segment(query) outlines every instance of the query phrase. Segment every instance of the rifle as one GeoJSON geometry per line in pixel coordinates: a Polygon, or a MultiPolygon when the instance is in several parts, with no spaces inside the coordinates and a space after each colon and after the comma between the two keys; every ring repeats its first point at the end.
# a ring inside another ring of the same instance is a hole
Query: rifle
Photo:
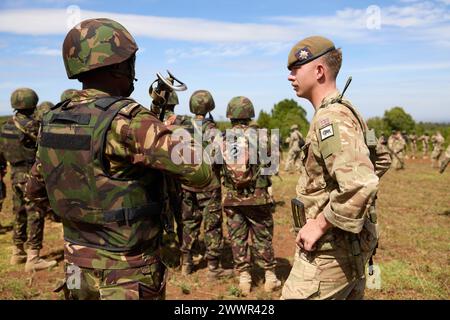
{"type": "Polygon", "coordinates": [[[169,96],[172,91],[183,91],[187,90],[187,86],[182,82],[175,77],[168,69],[167,72],[169,77],[163,77],[158,71],[156,74],[157,79],[152,82],[149,88],[149,94],[152,99],[152,106],[157,106],[160,110],[159,119],[163,122],[169,96]],[[179,84],[175,86],[175,82],[179,84]]]}
{"type": "Polygon", "coordinates": [[[404,163],[397,154],[398,153],[396,153],[390,148],[388,144],[385,145],[388,151],[395,156],[397,160],[401,163],[402,166],[404,166],[404,163]]]}

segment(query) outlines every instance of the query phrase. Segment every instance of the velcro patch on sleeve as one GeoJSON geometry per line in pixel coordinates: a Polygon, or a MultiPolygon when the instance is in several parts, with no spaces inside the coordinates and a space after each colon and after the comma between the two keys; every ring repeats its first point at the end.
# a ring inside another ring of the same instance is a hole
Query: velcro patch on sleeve
{"type": "Polygon", "coordinates": [[[328,158],[331,155],[341,150],[341,145],[340,134],[338,126],[334,123],[322,128],[318,130],[319,149],[321,154],[324,159],[328,158]]]}
{"type": "Polygon", "coordinates": [[[319,130],[320,134],[320,138],[322,142],[323,141],[333,136],[334,136],[334,130],[332,125],[331,124],[324,127],[319,130]]]}

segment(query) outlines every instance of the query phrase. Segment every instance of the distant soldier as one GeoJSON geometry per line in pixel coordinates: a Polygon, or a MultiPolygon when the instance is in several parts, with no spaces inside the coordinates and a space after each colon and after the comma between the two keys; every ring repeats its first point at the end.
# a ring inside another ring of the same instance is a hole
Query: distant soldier
{"type": "MultiPolygon", "coordinates": [[[[223,245],[221,192],[220,175],[220,165],[214,163],[213,170],[215,177],[215,183],[211,183],[208,189],[201,189],[187,186],[183,186],[183,242],[181,247],[183,264],[182,265],[182,274],[186,275],[191,273],[193,268],[192,251],[195,242],[198,241],[202,219],[204,223],[204,240],[206,247],[206,257],[208,264],[208,271],[207,276],[209,280],[213,280],[226,276],[232,276],[233,270],[225,270],[220,267],[220,259],[223,245]]],[[[209,91],[203,90],[198,90],[193,93],[189,101],[190,110],[195,116],[186,127],[193,134],[195,132],[203,137],[205,147],[214,142],[215,138],[220,138],[220,133],[212,117],[206,119],[206,114],[215,108],[215,104],[212,96],[209,91]]]]}
{"type": "Polygon", "coordinates": [[[409,156],[407,152],[407,148],[409,147],[409,137],[406,131],[404,129],[401,133],[401,135],[403,139],[405,142],[404,155],[403,155],[405,159],[409,159],[409,156]]]}
{"type": "Polygon", "coordinates": [[[299,158],[301,150],[301,148],[304,144],[304,140],[302,135],[298,129],[298,125],[294,124],[295,125],[292,125],[290,129],[291,129],[290,135],[288,139],[289,145],[288,158],[285,165],[285,171],[290,171],[292,165],[296,164],[296,168],[298,172],[299,167],[298,163],[296,163],[299,158]]]}
{"type": "Polygon", "coordinates": [[[248,137],[250,130],[255,130],[249,127],[250,120],[254,117],[254,108],[252,103],[247,97],[235,97],[229,102],[226,114],[227,118],[231,119],[232,129],[227,130],[227,135],[235,135],[235,139],[222,143],[222,152],[224,163],[222,167],[223,181],[226,190],[223,199],[224,210],[227,216],[228,231],[232,245],[232,249],[235,268],[239,273],[239,287],[243,296],[250,294],[252,281],[250,270],[252,265],[249,249],[249,241],[252,241],[255,257],[260,260],[265,272],[265,291],[270,292],[279,288],[281,284],[274,273],[276,264],[272,242],[274,225],[271,209],[271,199],[266,189],[271,185],[270,176],[261,175],[262,166],[258,157],[258,163],[250,163],[249,149],[256,146],[251,145],[252,141],[248,137]]]}
{"type": "Polygon", "coordinates": [[[433,144],[433,150],[431,154],[431,166],[432,168],[439,167],[440,165],[439,160],[443,151],[444,151],[444,146],[445,140],[441,133],[438,130],[435,135],[432,136],[431,140],[433,144]]]}
{"type": "Polygon", "coordinates": [[[391,136],[388,140],[388,147],[391,154],[392,161],[392,165],[396,170],[405,169],[404,154],[406,146],[406,143],[400,131],[397,131],[396,134],[391,136]]]}
{"type": "Polygon", "coordinates": [[[187,185],[205,188],[210,182],[212,173],[209,164],[181,161],[180,165],[174,163],[172,150],[180,146],[190,154],[195,145],[192,140],[175,143],[171,137],[171,131],[159,121],[156,115],[129,97],[134,90],[136,52],[138,48],[133,36],[119,23],[110,19],[98,18],[83,21],[69,31],[63,43],[63,58],[68,78],[80,80],[84,89],[78,91],[69,99],[62,102],[45,115],[41,132],[37,157],[27,184],[27,196],[36,199],[47,193],[53,210],[62,217],[64,230],[64,251],[66,283],[58,289],[64,289],[67,298],[80,300],[165,299],[167,268],[161,260],[161,245],[163,230],[163,173],[171,174],[187,185]],[[73,283],[74,274],[78,280],[73,283]]]}
{"type": "Polygon", "coordinates": [[[421,141],[422,143],[423,159],[427,158],[428,154],[430,138],[428,132],[425,132],[423,135],[418,138],[418,141],[421,141]]]}
{"type": "Polygon", "coordinates": [[[387,145],[387,138],[384,132],[382,132],[379,139],[378,138],[378,143],[381,145],[387,145]]]}
{"type": "Polygon", "coordinates": [[[38,100],[38,95],[31,89],[25,88],[21,88],[14,91],[11,96],[11,104],[15,112],[14,116],[5,123],[0,130],[1,134],[0,152],[5,160],[8,161],[11,167],[11,176],[13,195],[13,212],[15,216],[13,235],[14,246],[10,263],[14,265],[25,263],[25,271],[27,272],[43,270],[56,265],[57,261],[47,261],[41,258],[39,254],[42,247],[44,232],[44,213],[37,207],[35,202],[30,200],[25,197],[25,187],[30,170],[35,160],[36,148],[36,140],[39,128],[39,124],[34,118],[34,114],[38,100]],[[25,254],[25,242],[28,247],[28,252],[25,254]]]}
{"type": "Polygon", "coordinates": [[[445,156],[442,162],[441,163],[440,171],[441,175],[443,173],[450,162],[450,144],[445,151],[445,156]]]}
{"type": "Polygon", "coordinates": [[[410,147],[412,156],[412,159],[416,159],[415,158],[417,151],[417,139],[418,139],[416,134],[414,130],[409,136],[410,147]]]}
{"type": "Polygon", "coordinates": [[[48,112],[54,105],[53,103],[48,101],[44,101],[37,106],[33,116],[35,120],[39,122],[39,124],[41,124],[44,114],[48,112]]]}

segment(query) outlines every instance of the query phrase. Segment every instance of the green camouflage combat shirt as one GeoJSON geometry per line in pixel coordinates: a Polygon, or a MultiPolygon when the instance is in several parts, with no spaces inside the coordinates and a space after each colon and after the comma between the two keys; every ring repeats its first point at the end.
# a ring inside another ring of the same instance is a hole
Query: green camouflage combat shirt
{"type": "MultiPolygon", "coordinates": [[[[167,173],[179,178],[182,183],[189,185],[201,187],[209,184],[211,180],[211,168],[205,164],[187,164],[175,165],[171,159],[171,153],[174,146],[170,136],[171,132],[157,119],[155,115],[137,103],[133,102],[121,110],[112,122],[111,127],[107,132],[106,143],[104,150],[104,159],[108,164],[109,172],[112,177],[124,178],[130,175],[138,175],[153,169],[167,173]]],[[[65,258],[66,262],[75,264],[81,267],[103,269],[124,269],[141,266],[153,263],[159,254],[160,239],[162,230],[160,226],[155,226],[154,232],[149,232],[149,240],[154,239],[154,241],[146,241],[149,245],[135,252],[116,252],[65,242],[65,258]]],[[[43,174],[38,151],[37,160],[31,171],[31,177],[27,185],[27,194],[30,198],[37,199],[45,198],[45,183],[42,178],[43,174]]],[[[109,97],[107,93],[92,89],[77,91],[67,108],[75,107],[79,104],[94,103],[98,98],[109,97]]],[[[69,181],[68,185],[77,183],[69,181]]]]}

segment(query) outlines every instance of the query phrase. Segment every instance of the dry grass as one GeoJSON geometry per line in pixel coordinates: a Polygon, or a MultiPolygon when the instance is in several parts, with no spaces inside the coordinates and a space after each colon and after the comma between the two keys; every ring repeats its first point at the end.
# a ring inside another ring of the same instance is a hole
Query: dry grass
{"type": "MultiPolygon", "coordinates": [[[[450,170],[441,175],[429,167],[429,163],[421,160],[407,162],[407,170],[399,172],[389,171],[382,181],[379,193],[378,210],[382,236],[375,262],[380,265],[382,272],[382,290],[366,290],[367,299],[450,299],[449,281],[450,277],[450,170]]],[[[60,295],[51,292],[57,282],[63,275],[62,264],[53,270],[30,275],[23,272],[23,266],[10,266],[11,232],[0,236],[0,299],[61,299],[60,295]]],[[[274,178],[274,192],[278,205],[274,215],[275,227],[274,246],[278,264],[277,273],[284,282],[290,270],[294,248],[294,235],[291,231],[290,200],[295,194],[295,187],[298,175],[281,172],[282,180],[274,178]]],[[[206,263],[203,261],[198,264],[191,276],[182,276],[180,270],[171,270],[167,291],[167,299],[240,299],[238,289],[238,280],[234,278],[209,283],[206,277],[206,263]]],[[[55,224],[47,224],[43,254],[58,253],[61,248],[60,227],[55,224]]],[[[279,299],[280,291],[269,295],[263,291],[263,271],[255,269],[254,289],[248,299],[279,299]]],[[[2,225],[12,224],[10,189],[0,217],[2,225]]],[[[225,245],[224,265],[230,267],[232,259],[229,245],[225,245]]]]}

